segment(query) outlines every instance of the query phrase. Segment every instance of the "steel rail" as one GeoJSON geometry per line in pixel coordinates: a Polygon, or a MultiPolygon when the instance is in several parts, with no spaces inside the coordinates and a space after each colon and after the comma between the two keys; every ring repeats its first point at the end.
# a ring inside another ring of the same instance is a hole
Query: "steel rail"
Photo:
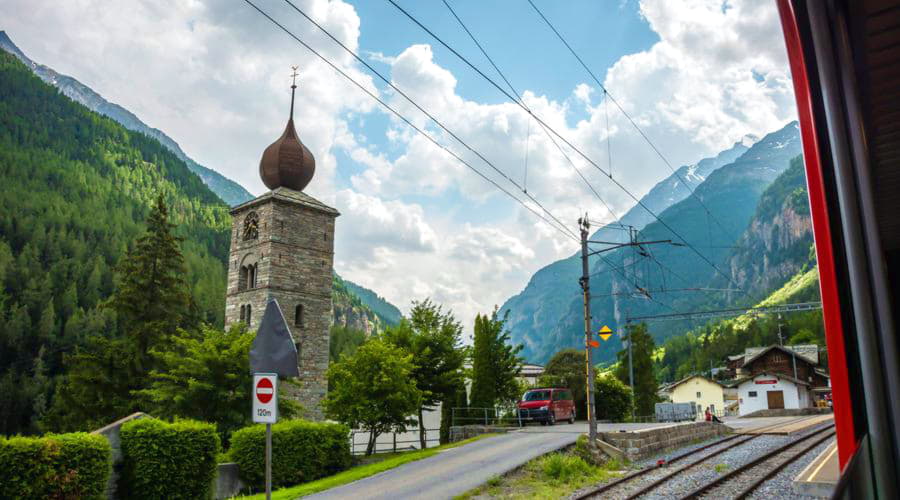
{"type": "Polygon", "coordinates": [[[628,500],[637,498],[656,488],[660,485],[668,481],[677,475],[682,473],[687,470],[699,465],[716,456],[738,446],[740,446],[761,436],[761,435],[753,435],[747,439],[737,442],[718,450],[711,454],[707,455],[656,480],[646,485],[627,497],[628,500]]]}
{"type": "Polygon", "coordinates": [[[808,446],[787,459],[776,465],[758,479],[749,485],[736,496],[734,500],[740,500],[746,498],[762,484],[787,466],[798,460],[820,444],[832,438],[835,434],[835,431],[825,436],[816,440],[808,446]]]}
{"type": "Polygon", "coordinates": [[[834,423],[830,425],[778,447],[756,458],[732,471],[717,478],[699,487],[681,498],[680,500],[684,500],[700,498],[703,494],[767,460],[773,457],[823,433],[832,432],[826,437],[830,437],[834,435],[834,423]]]}
{"type": "MultiPolygon", "coordinates": [[[[735,434],[682,454],[672,458],[665,463],[647,467],[634,472],[610,482],[603,484],[596,488],[584,493],[574,500],[583,500],[607,491],[623,483],[658,469],[663,466],[678,462],[696,453],[707,449],[734,440],[744,435],[741,434],[735,434]]],[[[754,436],[749,439],[742,441],[741,444],[759,436],[754,436]]]]}

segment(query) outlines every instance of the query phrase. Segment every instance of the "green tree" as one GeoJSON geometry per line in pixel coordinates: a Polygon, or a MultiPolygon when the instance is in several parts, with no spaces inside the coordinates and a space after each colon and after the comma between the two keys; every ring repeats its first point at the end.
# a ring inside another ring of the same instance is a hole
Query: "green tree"
{"type": "Polygon", "coordinates": [[[179,247],[182,238],[175,236],[173,232],[175,225],[169,222],[168,208],[160,193],[146,221],[147,227],[146,233],[137,240],[120,265],[118,287],[111,300],[110,304],[117,313],[126,333],[134,343],[137,357],[138,369],[149,369],[152,365],[150,350],[158,348],[181,327],[195,327],[191,312],[191,298],[184,278],[185,274],[184,258],[179,247]]]}
{"type": "Polygon", "coordinates": [[[365,342],[366,338],[366,333],[362,330],[342,325],[334,324],[330,330],[329,359],[333,363],[339,361],[342,355],[352,355],[361,344],[365,342]]]}
{"type": "Polygon", "coordinates": [[[559,351],[549,360],[539,381],[539,385],[546,387],[564,387],[571,390],[576,410],[576,416],[587,418],[586,401],[587,397],[586,378],[586,363],[584,350],[571,348],[559,351]]]}
{"type": "Polygon", "coordinates": [[[598,375],[595,381],[595,400],[597,416],[597,420],[609,420],[615,422],[620,422],[626,420],[631,413],[632,403],[631,390],[617,378],[608,374],[604,375],[598,375]]]}
{"type": "Polygon", "coordinates": [[[465,384],[463,380],[459,380],[457,387],[452,394],[445,396],[441,403],[441,415],[440,438],[441,445],[449,442],[451,426],[458,425],[457,420],[465,415],[468,403],[465,384]]]}
{"type": "MultiPolygon", "coordinates": [[[[634,404],[636,413],[641,416],[650,415],[654,413],[657,400],[658,383],[654,369],[653,354],[655,350],[655,343],[648,331],[645,323],[628,325],[624,339],[629,342],[633,342],[632,351],[632,359],[634,378],[634,404]]],[[[615,372],[616,377],[625,384],[629,384],[629,370],[628,349],[626,348],[618,353],[618,365],[615,372]]]]}
{"type": "Polygon", "coordinates": [[[148,388],[138,391],[150,404],[150,409],[156,414],[160,415],[214,422],[223,441],[227,443],[231,432],[250,423],[248,399],[253,381],[249,365],[249,352],[256,333],[247,332],[244,323],[237,323],[226,332],[209,326],[203,326],[199,336],[182,330],[173,339],[172,348],[162,351],[153,351],[159,368],[150,373],[151,381],[148,388]]]}
{"type": "Polygon", "coordinates": [[[400,348],[379,339],[372,339],[364,344],[351,356],[345,357],[330,366],[327,373],[329,380],[334,380],[334,390],[330,391],[323,402],[326,415],[353,428],[361,428],[371,433],[365,454],[370,455],[374,452],[377,437],[384,432],[405,432],[407,426],[416,422],[408,416],[419,408],[421,403],[421,393],[412,377],[415,366],[412,361],[412,356],[400,348]]]}
{"type": "Polygon", "coordinates": [[[519,396],[517,378],[520,374],[523,361],[519,354],[523,347],[521,344],[513,346],[509,343],[510,337],[505,327],[509,311],[500,319],[496,307],[490,317],[486,315],[477,315],[475,319],[473,348],[472,352],[473,374],[470,403],[473,408],[493,408],[496,404],[516,401],[519,396]]]}
{"type": "Polygon", "coordinates": [[[417,410],[420,444],[423,450],[426,446],[426,431],[424,423],[424,411],[433,411],[438,404],[455,392],[462,377],[464,355],[461,344],[462,327],[449,311],[445,313],[441,307],[427,299],[423,301],[414,301],[408,320],[404,319],[395,327],[389,327],[382,336],[385,341],[403,349],[412,356],[415,366],[412,375],[417,387],[422,395],[420,406],[417,410]]]}

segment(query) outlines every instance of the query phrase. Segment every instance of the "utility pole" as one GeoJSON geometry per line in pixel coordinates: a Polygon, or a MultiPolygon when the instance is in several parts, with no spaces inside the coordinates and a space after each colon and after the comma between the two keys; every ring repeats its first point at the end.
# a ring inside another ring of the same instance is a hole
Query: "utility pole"
{"type": "MultiPolygon", "coordinates": [[[[790,347],[793,366],[793,371],[794,379],[798,380],[796,360],[796,353],[793,347],[790,347]]],[[[782,321],[783,317],[780,313],[778,316],[778,331],[779,343],[782,347],[784,346],[782,336],[782,321]]]]}
{"type": "MultiPolygon", "coordinates": [[[[617,242],[588,240],[590,225],[586,214],[583,219],[578,219],[581,238],[582,275],[579,281],[583,291],[586,362],[587,366],[586,371],[588,392],[587,397],[588,420],[589,426],[589,441],[594,444],[596,436],[596,422],[594,392],[594,370],[590,345],[591,337],[590,290],[589,280],[590,278],[589,261],[590,256],[626,247],[636,248],[641,251],[642,255],[647,255],[641,246],[667,243],[676,246],[684,246],[683,244],[675,243],[669,240],[637,241],[638,232],[633,226],[629,226],[629,241],[625,243],[617,242]],[[588,243],[608,245],[601,249],[589,251],[588,243]]],[[[629,332],[628,346],[629,366],[629,379],[632,392],[632,420],[635,416],[634,399],[634,378],[632,356],[632,347],[633,343],[629,332]]],[[[649,291],[635,284],[636,292],[648,298],[651,298],[649,291]]]]}
{"type": "Polygon", "coordinates": [[[590,280],[588,242],[590,224],[586,217],[579,220],[581,243],[582,276],[579,280],[583,291],[584,317],[585,342],[587,389],[587,414],[589,429],[588,437],[590,445],[594,446],[596,442],[596,420],[594,390],[594,369],[592,359],[592,353],[590,344],[592,332],[591,324],[590,297],[590,280]]]}

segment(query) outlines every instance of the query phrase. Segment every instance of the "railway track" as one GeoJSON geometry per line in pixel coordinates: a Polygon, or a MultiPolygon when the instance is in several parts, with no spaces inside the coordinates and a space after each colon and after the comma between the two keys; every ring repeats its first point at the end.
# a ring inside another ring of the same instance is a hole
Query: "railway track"
{"type": "Polygon", "coordinates": [[[806,435],[791,441],[764,454],[734,470],[715,479],[701,486],[682,498],[681,500],[704,498],[726,498],[745,499],[767,480],[792,463],[825,441],[833,437],[835,432],[833,423],[823,428],[818,429],[806,435]]]}
{"type": "MultiPolygon", "coordinates": [[[[655,493],[657,489],[665,483],[723,453],[741,446],[779,428],[796,424],[809,419],[804,417],[793,420],[752,429],[752,433],[737,433],[652,466],[641,469],[576,496],[576,500],[610,497],[632,499],[655,493]],[[689,458],[693,460],[673,470],[668,469],[674,464],[682,462],[689,458]]],[[[741,473],[761,465],[776,456],[828,431],[833,428],[833,424],[824,428],[816,430],[775,449],[704,486],[692,492],[684,498],[698,498],[730,478],[740,477],[741,473]]],[[[747,496],[766,480],[790,463],[792,458],[780,462],[762,478],[747,485],[747,489],[740,498],[747,496]]],[[[826,439],[830,438],[835,432],[831,431],[828,435],[820,439],[813,439],[813,443],[795,455],[800,457],[826,439]]]]}

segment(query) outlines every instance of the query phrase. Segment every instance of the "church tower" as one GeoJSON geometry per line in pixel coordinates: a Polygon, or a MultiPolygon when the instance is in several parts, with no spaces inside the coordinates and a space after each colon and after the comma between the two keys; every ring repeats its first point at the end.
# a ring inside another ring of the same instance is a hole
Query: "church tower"
{"type": "Polygon", "coordinates": [[[271,191],[231,209],[233,221],[228,268],[225,326],[244,321],[252,332],[258,328],[269,297],[277,299],[290,329],[299,354],[300,389],[292,394],[304,407],[310,419],[323,419],[320,403],[327,391],[326,371],[329,361],[329,331],[332,320],[332,295],[333,241],[335,220],[339,212],[301,191],[312,181],[315,169],[315,158],[299,139],[293,123],[294,94],[296,87],[295,81],[292,88],[290,116],[283,134],[263,152],[259,167],[261,179],[271,191]]]}

